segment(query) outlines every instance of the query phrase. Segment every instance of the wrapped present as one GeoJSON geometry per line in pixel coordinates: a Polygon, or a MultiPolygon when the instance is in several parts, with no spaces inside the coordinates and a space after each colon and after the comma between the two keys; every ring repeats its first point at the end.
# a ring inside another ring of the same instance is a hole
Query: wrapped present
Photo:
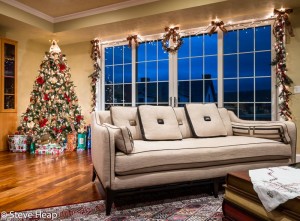
{"type": "Polygon", "coordinates": [[[12,152],[26,152],[29,148],[30,143],[31,139],[26,135],[8,135],[8,140],[9,150],[12,152]]]}
{"type": "Polygon", "coordinates": [[[86,146],[86,133],[78,133],[77,138],[77,142],[78,140],[77,145],[77,150],[85,150],[86,146]]]}
{"type": "Polygon", "coordinates": [[[47,144],[43,144],[36,146],[39,147],[35,149],[35,154],[46,155],[55,155],[62,154],[64,152],[64,148],[58,144],[56,143],[49,143],[47,144]]]}
{"type": "Polygon", "coordinates": [[[65,150],[70,151],[74,151],[76,148],[76,133],[72,132],[74,133],[69,133],[67,136],[67,149],[65,150]]]}

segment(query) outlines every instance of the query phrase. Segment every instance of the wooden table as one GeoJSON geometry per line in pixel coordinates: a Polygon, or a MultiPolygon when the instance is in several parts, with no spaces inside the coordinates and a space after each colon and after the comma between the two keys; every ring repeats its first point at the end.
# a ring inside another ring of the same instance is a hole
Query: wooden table
{"type": "MultiPolygon", "coordinates": [[[[248,171],[243,171],[239,172],[233,172],[228,174],[226,178],[225,193],[223,204],[223,208],[224,220],[250,221],[265,220],[300,220],[300,197],[292,199],[281,205],[273,211],[269,212],[265,210],[253,188],[249,175],[248,171]]],[[[300,168],[300,163],[291,165],[292,166],[300,168]]]]}

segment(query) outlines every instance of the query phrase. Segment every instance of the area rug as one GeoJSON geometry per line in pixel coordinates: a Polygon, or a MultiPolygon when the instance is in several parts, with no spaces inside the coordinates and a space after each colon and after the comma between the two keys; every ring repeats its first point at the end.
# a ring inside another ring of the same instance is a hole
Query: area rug
{"type": "Polygon", "coordinates": [[[199,194],[190,196],[180,197],[149,202],[122,205],[118,205],[113,208],[110,216],[105,216],[105,205],[103,200],[77,204],[72,205],[33,210],[20,212],[22,216],[18,219],[11,217],[1,217],[1,220],[85,220],[90,221],[94,220],[113,221],[161,221],[165,220],[170,221],[221,221],[223,216],[222,213],[221,206],[223,199],[223,194],[220,194],[218,198],[215,198],[206,194],[199,194]],[[31,215],[31,219],[28,219],[29,215],[31,215]],[[27,213],[27,217],[23,217],[26,215],[27,213]]]}

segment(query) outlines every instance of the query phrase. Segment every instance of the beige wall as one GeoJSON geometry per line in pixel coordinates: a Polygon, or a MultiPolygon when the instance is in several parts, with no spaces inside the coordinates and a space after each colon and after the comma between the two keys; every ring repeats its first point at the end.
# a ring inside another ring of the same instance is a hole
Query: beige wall
{"type": "MultiPolygon", "coordinates": [[[[294,13],[290,15],[290,19],[294,28],[295,37],[288,39],[288,44],[286,45],[287,53],[288,53],[287,60],[288,75],[290,76],[293,81],[295,86],[300,86],[300,8],[294,9],[294,13]]],[[[293,120],[296,124],[298,129],[297,144],[297,153],[300,154],[300,99],[300,94],[296,94],[291,97],[291,101],[290,103],[291,109],[293,116],[293,120]]],[[[291,89],[293,93],[293,86],[291,89]]]]}

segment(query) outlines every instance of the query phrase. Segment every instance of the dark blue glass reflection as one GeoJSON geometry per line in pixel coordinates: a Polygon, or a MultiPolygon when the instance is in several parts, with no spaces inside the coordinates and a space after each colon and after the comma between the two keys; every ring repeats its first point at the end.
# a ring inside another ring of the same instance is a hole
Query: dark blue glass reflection
{"type": "Polygon", "coordinates": [[[115,47],[114,48],[114,64],[123,64],[123,46],[117,46],[115,47]]]}
{"type": "Polygon", "coordinates": [[[148,61],[153,60],[157,60],[157,41],[153,41],[155,42],[147,42],[146,45],[147,51],[146,49],[147,53],[147,57],[146,58],[148,61]]]}
{"type": "Polygon", "coordinates": [[[267,78],[257,78],[255,79],[256,93],[256,102],[271,102],[271,78],[269,77],[267,78]]]}
{"type": "Polygon", "coordinates": [[[118,65],[114,66],[114,81],[115,85],[117,83],[123,83],[123,66],[121,65],[118,65]]]}
{"type": "Polygon", "coordinates": [[[225,78],[224,83],[224,102],[237,102],[237,80],[235,79],[226,80],[225,78]]]}
{"type": "Polygon", "coordinates": [[[145,95],[146,97],[145,88],[145,83],[137,83],[136,86],[136,100],[137,104],[139,102],[144,103],[145,101],[145,95]]]}
{"type": "Polygon", "coordinates": [[[240,103],[239,108],[240,106],[239,111],[239,116],[241,119],[248,120],[254,120],[254,104],[252,103],[240,103]]]}
{"type": "Polygon", "coordinates": [[[216,73],[218,73],[217,56],[208,56],[206,57],[205,58],[205,65],[204,76],[205,74],[204,78],[217,78],[218,74],[216,73]]]}
{"type": "Polygon", "coordinates": [[[165,61],[158,61],[158,81],[168,81],[169,77],[169,61],[167,60],[163,60],[165,61]]]}
{"type": "Polygon", "coordinates": [[[254,28],[247,28],[249,29],[239,30],[239,52],[250,52],[254,51],[254,28]]]}
{"type": "Polygon", "coordinates": [[[179,81],[178,84],[178,102],[190,102],[189,96],[189,92],[190,86],[189,87],[190,82],[188,81],[179,81]]]}
{"type": "Polygon", "coordinates": [[[114,103],[122,103],[123,101],[123,85],[114,85],[114,103]]]}
{"type": "Polygon", "coordinates": [[[127,103],[131,103],[132,99],[132,85],[130,84],[124,84],[124,102],[127,103]]]}
{"type": "Polygon", "coordinates": [[[112,103],[113,101],[113,85],[106,85],[105,88],[105,102],[108,103],[112,103]]]}
{"type": "Polygon", "coordinates": [[[178,59],[178,80],[188,80],[189,78],[189,59],[178,59]]]}
{"type": "Polygon", "coordinates": [[[259,52],[255,54],[255,66],[256,76],[271,76],[271,72],[272,68],[271,63],[271,52],[269,51],[267,52],[259,52]]]}
{"type": "Polygon", "coordinates": [[[224,58],[224,78],[236,78],[237,76],[237,55],[226,55],[222,58],[224,58]]]}
{"type": "Polygon", "coordinates": [[[239,101],[242,102],[253,102],[254,100],[254,79],[252,78],[246,78],[244,79],[240,79],[239,82],[239,101]]]}
{"type": "Polygon", "coordinates": [[[137,48],[136,56],[137,62],[145,61],[145,43],[140,43],[138,47],[137,48]]]}
{"type": "Polygon", "coordinates": [[[132,49],[127,45],[125,46],[124,47],[124,63],[131,63],[132,61],[132,49]]]}
{"type": "Polygon", "coordinates": [[[217,88],[218,90],[217,85],[217,80],[206,80],[204,81],[205,85],[204,87],[205,89],[204,95],[205,97],[205,102],[208,103],[213,102],[217,102],[217,93],[218,95],[217,88]]]}
{"type": "Polygon", "coordinates": [[[124,83],[132,83],[132,69],[131,64],[127,65],[124,65],[124,83]]]}
{"type": "Polygon", "coordinates": [[[147,86],[147,102],[157,102],[157,83],[148,83],[147,86]]]}
{"type": "Polygon", "coordinates": [[[112,65],[113,63],[113,47],[109,47],[105,48],[105,65],[112,65]]]}
{"type": "Polygon", "coordinates": [[[271,27],[270,25],[268,26],[264,26],[255,28],[256,32],[255,46],[255,50],[257,51],[262,50],[271,50],[271,27]]]}
{"type": "Polygon", "coordinates": [[[203,35],[199,35],[197,36],[192,36],[191,39],[191,55],[192,57],[197,56],[202,56],[203,54],[203,35]]]}
{"type": "Polygon", "coordinates": [[[169,86],[168,82],[159,82],[158,85],[158,102],[168,102],[169,92],[169,86]]]}
{"type": "Polygon", "coordinates": [[[271,103],[258,103],[254,106],[256,106],[255,111],[256,109],[256,120],[263,120],[270,121],[271,119],[271,103]]]}
{"type": "Polygon", "coordinates": [[[158,44],[158,60],[167,59],[168,59],[169,55],[169,53],[167,53],[167,52],[163,50],[162,45],[160,42],[159,40],[157,44],[158,44]]]}
{"type": "Polygon", "coordinates": [[[191,81],[191,102],[203,102],[203,81],[201,80],[199,81],[191,81]]]}
{"type": "Polygon", "coordinates": [[[224,53],[225,54],[237,53],[237,32],[236,30],[234,31],[230,31],[224,34],[224,41],[223,45],[224,53]]]}
{"type": "Polygon", "coordinates": [[[146,81],[145,70],[145,63],[138,63],[136,67],[137,78],[136,81],[139,82],[144,82],[146,81]]]}
{"type": "Polygon", "coordinates": [[[183,43],[179,49],[178,52],[178,58],[189,57],[189,53],[190,41],[190,37],[184,37],[183,39],[182,37],[183,43]]]}
{"type": "Polygon", "coordinates": [[[204,35],[204,55],[215,55],[219,52],[216,51],[218,50],[217,45],[218,47],[217,40],[218,36],[217,33],[215,33],[210,36],[207,34],[204,35]]]}
{"type": "Polygon", "coordinates": [[[147,82],[152,81],[157,81],[157,62],[148,62],[146,63],[147,69],[147,82]]]}
{"type": "Polygon", "coordinates": [[[239,57],[239,76],[242,77],[252,77],[254,74],[254,53],[249,53],[245,54],[240,54],[239,57]]]}
{"type": "Polygon", "coordinates": [[[105,83],[108,84],[113,83],[113,66],[106,66],[105,69],[105,83]]]}
{"type": "Polygon", "coordinates": [[[202,79],[203,77],[203,58],[201,57],[197,57],[195,58],[191,58],[191,79],[202,79]]]}

